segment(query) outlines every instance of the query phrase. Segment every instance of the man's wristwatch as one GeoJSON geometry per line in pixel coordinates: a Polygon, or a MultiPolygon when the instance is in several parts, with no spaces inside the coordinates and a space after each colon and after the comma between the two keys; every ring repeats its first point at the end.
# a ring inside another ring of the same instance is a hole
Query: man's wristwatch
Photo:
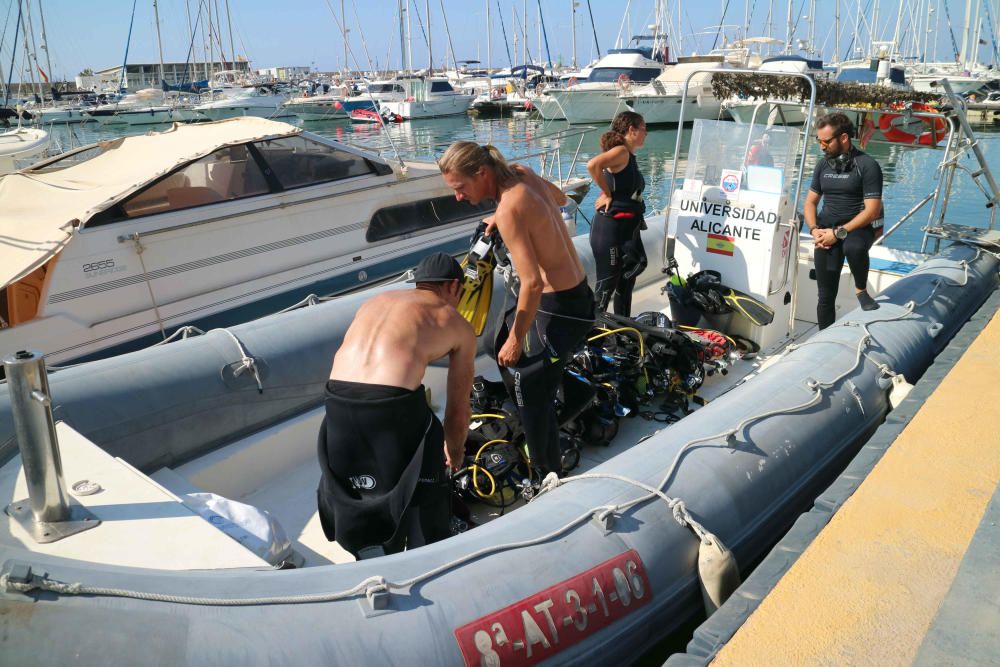
{"type": "Polygon", "coordinates": [[[839,226],[834,229],[834,236],[839,240],[843,240],[848,236],[848,231],[845,226],[839,226]]]}

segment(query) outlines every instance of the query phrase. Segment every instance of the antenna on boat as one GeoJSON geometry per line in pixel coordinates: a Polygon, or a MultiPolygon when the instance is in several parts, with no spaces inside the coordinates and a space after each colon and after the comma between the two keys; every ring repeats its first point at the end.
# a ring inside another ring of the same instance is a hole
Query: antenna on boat
{"type": "Polygon", "coordinates": [[[51,399],[44,360],[40,353],[23,350],[2,359],[8,383],[15,435],[20,452],[23,470],[29,498],[12,502],[5,510],[38,543],[50,543],[99,525],[100,521],[80,505],[70,505],[63,477],[61,459],[51,405],[51,399]]]}

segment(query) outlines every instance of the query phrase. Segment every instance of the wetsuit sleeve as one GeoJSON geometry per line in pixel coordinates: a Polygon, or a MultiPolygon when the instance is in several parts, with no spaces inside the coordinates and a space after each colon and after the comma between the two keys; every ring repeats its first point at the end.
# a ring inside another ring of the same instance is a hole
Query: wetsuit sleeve
{"type": "Polygon", "coordinates": [[[815,167],[810,187],[811,191],[819,195],[823,194],[821,183],[822,167],[822,163],[818,163],[815,167]]]}
{"type": "Polygon", "coordinates": [[[864,161],[864,166],[862,170],[862,190],[864,199],[881,199],[883,187],[883,176],[881,168],[877,161],[870,157],[864,161]]]}

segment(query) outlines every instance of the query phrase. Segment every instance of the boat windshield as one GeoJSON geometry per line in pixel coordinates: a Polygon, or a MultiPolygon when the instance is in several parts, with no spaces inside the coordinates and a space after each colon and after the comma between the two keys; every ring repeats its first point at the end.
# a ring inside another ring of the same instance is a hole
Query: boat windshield
{"type": "Polygon", "coordinates": [[[736,196],[742,191],[792,195],[795,183],[800,129],[781,125],[769,127],[759,124],[738,124],[726,121],[714,121],[697,119],[692,132],[689,154],[696,157],[688,160],[682,170],[683,182],[681,189],[686,191],[701,192],[710,198],[725,199],[736,196]]]}
{"type": "Polygon", "coordinates": [[[589,82],[617,82],[620,78],[625,77],[634,82],[643,83],[649,82],[661,73],[662,69],[653,67],[646,68],[640,67],[611,67],[607,68],[600,68],[593,70],[587,80],[589,82]]]}
{"type": "Polygon", "coordinates": [[[63,153],[51,159],[42,161],[33,165],[24,171],[31,173],[46,173],[58,171],[90,160],[104,153],[118,142],[103,142],[63,153]]]}
{"type": "Polygon", "coordinates": [[[375,83],[367,85],[367,91],[372,94],[385,93],[403,93],[404,89],[401,85],[393,83],[375,83]]]}

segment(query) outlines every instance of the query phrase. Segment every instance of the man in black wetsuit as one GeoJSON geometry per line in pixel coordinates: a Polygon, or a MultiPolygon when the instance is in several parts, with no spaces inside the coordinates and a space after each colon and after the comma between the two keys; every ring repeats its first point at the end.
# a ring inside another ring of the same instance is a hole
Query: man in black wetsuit
{"type": "Polygon", "coordinates": [[[517,406],[532,464],[543,473],[562,471],[558,424],[554,402],[565,365],[592,328],[594,321],[594,296],[587,283],[586,275],[559,210],[567,198],[557,187],[521,165],[509,165],[495,147],[468,142],[455,142],[438,161],[444,180],[456,192],[456,198],[476,204],[485,199],[497,201],[497,210],[486,232],[498,229],[507,248],[519,279],[517,302],[508,312],[495,344],[497,363],[510,396],[517,406]]]}
{"type": "Polygon", "coordinates": [[[869,250],[875,239],[874,222],[882,217],[882,170],[875,160],[852,145],[853,126],[844,114],[834,113],[821,116],[816,123],[816,137],[825,156],[817,164],[803,210],[804,217],[815,242],[814,260],[818,292],[817,315],[820,330],[829,326],[836,320],[835,305],[842,266],[846,256],[853,277],[858,301],[864,310],[873,310],[879,307],[866,290],[869,267],[869,250]],[[823,207],[817,215],[817,207],[822,197],[823,207]]]}
{"type": "Polygon", "coordinates": [[[450,535],[450,498],[446,464],[456,471],[462,463],[470,416],[469,397],[473,380],[476,339],[471,326],[456,310],[464,273],[453,258],[441,252],[426,256],[415,272],[416,289],[384,292],[361,305],[336,354],[326,390],[326,416],[320,431],[318,451],[322,477],[318,491],[319,514],[325,535],[358,558],[374,557],[446,538],[450,535]],[[447,398],[444,427],[430,409],[422,380],[429,362],[448,356],[447,398]]]}

